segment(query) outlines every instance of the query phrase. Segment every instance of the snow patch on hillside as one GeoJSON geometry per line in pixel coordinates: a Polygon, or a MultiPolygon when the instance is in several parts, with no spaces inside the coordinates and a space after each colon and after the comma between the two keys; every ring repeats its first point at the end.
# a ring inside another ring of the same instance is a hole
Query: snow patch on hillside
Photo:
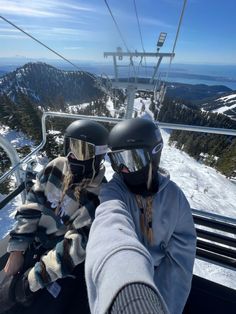
{"type": "Polygon", "coordinates": [[[223,106],[215,110],[212,110],[212,112],[217,113],[223,113],[228,110],[231,110],[235,108],[236,110],[236,99],[235,102],[232,106],[223,106]]]}
{"type": "Polygon", "coordinates": [[[31,146],[33,145],[33,142],[26,137],[24,133],[11,130],[8,126],[1,126],[0,129],[0,134],[12,144],[15,148],[18,147],[22,147],[26,145],[31,146]]]}
{"type": "Polygon", "coordinates": [[[230,94],[232,95],[225,96],[218,99],[218,100],[225,101],[225,102],[231,99],[235,99],[234,98],[236,99],[236,94],[230,94]]]}

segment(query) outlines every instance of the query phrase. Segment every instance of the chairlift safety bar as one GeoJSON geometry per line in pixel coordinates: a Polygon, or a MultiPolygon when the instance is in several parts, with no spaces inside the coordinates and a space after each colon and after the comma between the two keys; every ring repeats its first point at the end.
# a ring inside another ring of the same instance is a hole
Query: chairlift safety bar
{"type": "MultiPolygon", "coordinates": [[[[234,270],[236,266],[235,254],[236,247],[235,238],[201,229],[196,226],[197,236],[198,234],[197,258],[212,262],[234,270]],[[231,248],[223,247],[225,246],[230,246],[231,248]]],[[[46,119],[49,117],[55,117],[75,119],[87,119],[114,124],[125,119],[120,119],[107,117],[89,116],[65,113],[57,112],[44,112],[42,116],[42,141],[33,151],[20,161],[17,163],[18,156],[11,156],[11,162],[13,159],[15,164],[12,169],[3,175],[0,179],[0,183],[13,172],[18,170],[25,163],[29,162],[32,156],[38,152],[46,143],[46,119]]],[[[235,234],[236,226],[236,219],[202,211],[200,210],[192,209],[195,225],[205,226],[211,229],[215,229],[219,231],[223,231],[227,233],[235,234]]],[[[207,127],[168,123],[156,122],[160,128],[181,130],[197,132],[202,132],[227,135],[232,136],[236,136],[236,130],[232,129],[211,128],[207,127]]],[[[18,183],[19,187],[1,202],[1,208],[11,199],[21,191],[25,185],[24,182],[19,181],[18,183]]],[[[16,150],[11,150],[11,154],[17,154],[16,150]]],[[[2,142],[0,136],[0,145],[2,142]]],[[[9,149],[7,151],[9,154],[9,149]]]]}
{"type": "MultiPolygon", "coordinates": [[[[19,166],[25,163],[45,145],[46,141],[46,119],[49,117],[60,117],[74,119],[86,119],[115,124],[125,119],[107,117],[95,116],[82,115],[65,113],[59,112],[52,112],[48,111],[43,113],[42,118],[42,140],[40,144],[31,152],[20,161],[16,164],[7,172],[0,177],[0,184],[10,175],[15,171],[16,171],[19,166]]],[[[189,125],[158,122],[155,123],[161,128],[166,129],[184,130],[186,131],[201,132],[228,135],[232,136],[236,136],[236,130],[232,129],[216,128],[189,125]]]]}

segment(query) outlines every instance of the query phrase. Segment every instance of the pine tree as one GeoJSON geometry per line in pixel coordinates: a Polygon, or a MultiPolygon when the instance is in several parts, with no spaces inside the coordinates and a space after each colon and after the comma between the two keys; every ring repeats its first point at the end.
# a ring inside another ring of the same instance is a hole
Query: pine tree
{"type": "Polygon", "coordinates": [[[51,160],[59,156],[59,155],[63,155],[63,145],[58,144],[55,139],[55,137],[58,135],[48,134],[47,136],[47,140],[45,146],[43,147],[43,151],[45,151],[47,157],[51,160]]]}
{"type": "Polygon", "coordinates": [[[41,123],[39,111],[37,109],[34,104],[32,104],[28,97],[22,93],[20,93],[22,92],[18,93],[17,98],[18,111],[20,122],[20,127],[23,132],[28,135],[29,138],[35,140],[36,142],[40,142],[42,138],[41,131],[41,123]]]}
{"type": "MultiPolygon", "coordinates": [[[[0,147],[0,176],[1,176],[9,170],[11,165],[11,162],[8,156],[4,150],[0,147]]],[[[7,178],[4,182],[0,184],[0,194],[9,194],[11,186],[10,184],[11,182],[10,178],[7,178]]]]}

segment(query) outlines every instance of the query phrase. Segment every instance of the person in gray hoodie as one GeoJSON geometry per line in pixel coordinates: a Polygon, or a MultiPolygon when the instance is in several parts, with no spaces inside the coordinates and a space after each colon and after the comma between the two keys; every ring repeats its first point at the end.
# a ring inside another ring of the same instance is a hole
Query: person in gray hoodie
{"type": "Polygon", "coordinates": [[[135,226],[131,214],[127,209],[125,205],[121,205],[119,201],[107,201],[107,206],[101,205],[97,207],[94,221],[90,230],[89,239],[87,247],[85,265],[85,275],[87,286],[90,309],[92,314],[142,314],[146,313],[151,314],[169,314],[168,310],[164,301],[153,280],[154,270],[154,264],[151,256],[145,247],[139,240],[135,230],[135,226]],[[106,209],[109,205],[109,210],[106,209]]]}
{"type": "MultiPolygon", "coordinates": [[[[110,133],[108,143],[110,150],[109,155],[112,167],[115,172],[113,177],[100,191],[100,201],[102,208],[108,212],[114,207],[124,209],[131,214],[135,227],[135,231],[139,240],[146,248],[151,255],[154,266],[154,273],[153,277],[155,284],[171,314],[180,314],[183,310],[191,288],[192,273],[196,249],[196,233],[189,204],[182,190],[171,180],[167,172],[159,167],[163,141],[159,128],[154,122],[140,118],[123,120],[114,126],[110,133]]],[[[118,278],[111,279],[107,287],[108,294],[116,284],[118,278]]],[[[130,259],[129,266],[131,270],[135,260],[130,259]]],[[[95,302],[96,298],[90,298],[90,306],[95,302]]],[[[124,271],[130,272],[128,267],[124,271]]],[[[112,271],[116,272],[115,266],[112,271]]],[[[108,234],[108,238],[112,235],[108,234]]]]}

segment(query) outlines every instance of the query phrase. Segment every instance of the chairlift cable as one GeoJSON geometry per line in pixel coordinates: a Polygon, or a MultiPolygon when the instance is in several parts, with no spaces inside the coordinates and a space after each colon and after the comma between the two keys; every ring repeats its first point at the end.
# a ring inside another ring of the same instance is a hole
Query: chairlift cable
{"type": "MultiPolygon", "coordinates": [[[[177,30],[176,34],[175,39],[172,50],[172,55],[174,54],[177,42],[177,41],[179,34],[180,28],[181,26],[184,13],[187,1],[188,0],[184,0],[184,1],[181,14],[179,21],[177,30]]],[[[166,75],[165,81],[166,81],[169,75],[171,65],[172,63],[173,57],[174,56],[170,57],[170,60],[168,68],[166,75]]]]}
{"type": "MultiPolygon", "coordinates": [[[[104,0],[105,3],[112,18],[115,25],[123,43],[128,53],[131,53],[122,34],[122,33],[116,20],[109,5],[108,6],[107,0],[104,0]]],[[[129,69],[131,65],[133,68],[134,75],[135,77],[135,81],[136,79],[136,75],[135,66],[132,60],[131,60],[129,65],[129,69]]]]}
{"type": "Polygon", "coordinates": [[[122,34],[118,24],[109,6],[107,2],[107,0],[104,0],[105,3],[112,18],[115,25],[120,36],[127,51],[128,52],[130,52],[130,50],[129,50],[124,38],[122,34]]]}
{"type": "Polygon", "coordinates": [[[180,28],[181,26],[184,13],[187,1],[188,0],[184,0],[184,2],[181,14],[179,21],[178,28],[176,34],[175,40],[172,51],[172,54],[174,54],[175,49],[177,41],[179,34],[180,28]]]}
{"type": "MultiPolygon", "coordinates": [[[[67,62],[77,69],[77,70],[82,71],[82,69],[80,68],[75,64],[63,56],[59,53],[52,49],[48,46],[46,45],[42,42],[30,34],[25,31],[21,28],[16,25],[7,19],[2,16],[0,16],[0,18],[17,29],[21,32],[23,33],[35,41],[61,58],[65,61],[67,62]]],[[[94,79],[98,79],[96,77],[96,75],[92,75],[88,72],[86,70],[87,75],[94,79]]]]}
{"type": "MultiPolygon", "coordinates": [[[[142,34],[141,30],[140,23],[137,10],[136,1],[137,0],[133,0],[135,11],[137,21],[139,33],[142,47],[142,49],[145,55],[145,51],[144,47],[142,34]]],[[[147,77],[147,69],[146,56],[144,56],[145,66],[145,71],[147,77]]]]}

